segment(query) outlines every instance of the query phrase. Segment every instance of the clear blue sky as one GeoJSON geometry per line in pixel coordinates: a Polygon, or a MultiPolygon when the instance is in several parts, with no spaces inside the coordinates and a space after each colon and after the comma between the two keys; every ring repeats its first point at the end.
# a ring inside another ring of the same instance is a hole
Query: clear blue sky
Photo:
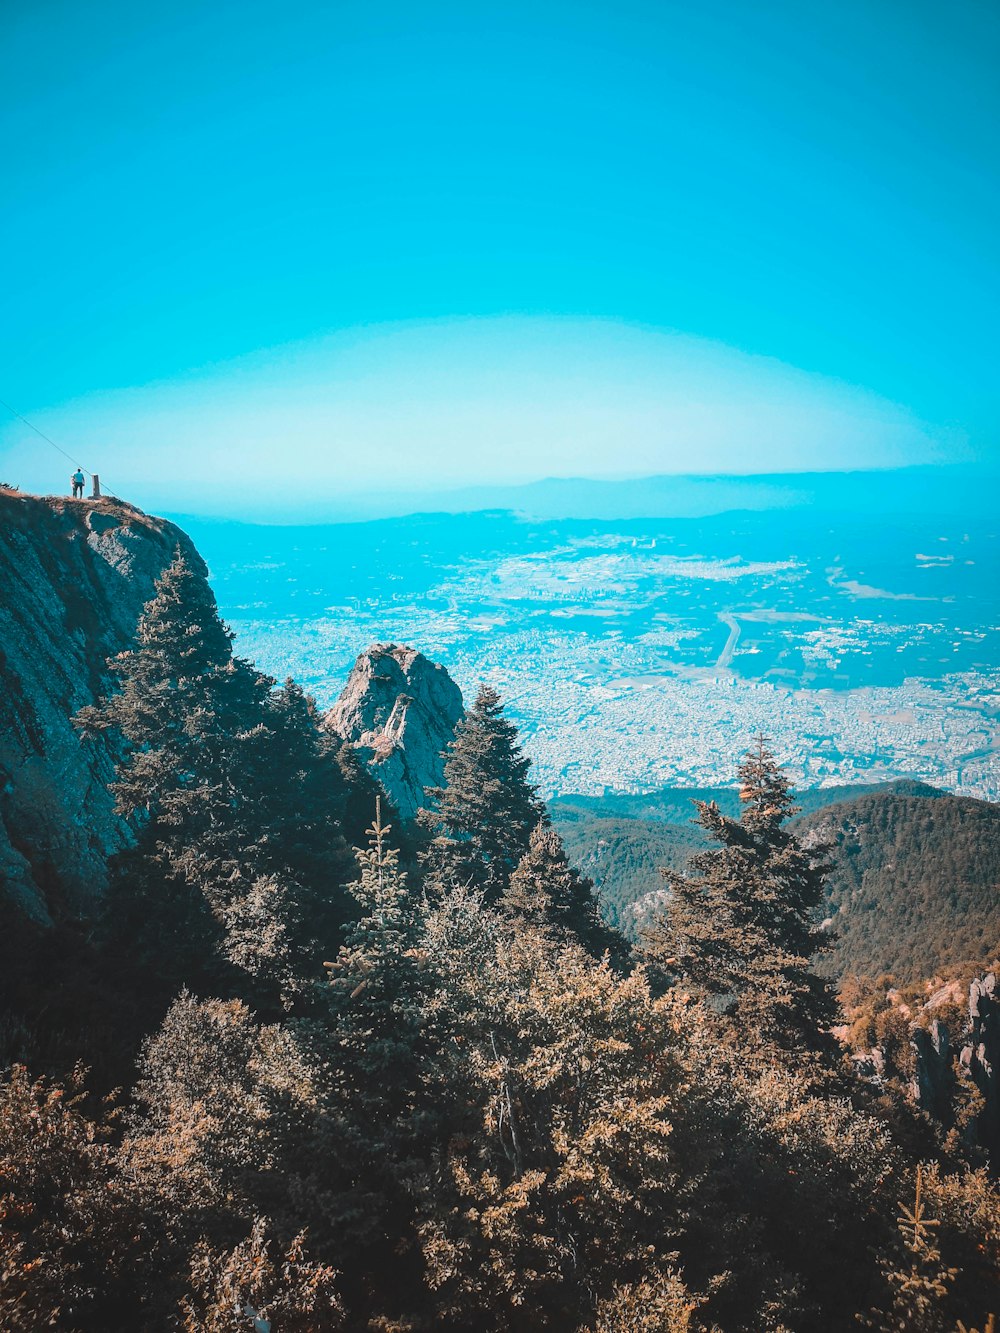
{"type": "MultiPolygon", "coordinates": [[[[246,423],[224,413],[249,365],[270,364],[274,395],[287,361],[363,325],[410,328],[410,343],[431,320],[453,330],[454,388],[468,372],[465,330],[511,315],[553,331],[552,358],[564,367],[588,327],[599,350],[609,328],[681,334],[720,349],[722,379],[730,349],[817,376],[836,398],[850,385],[929,428],[940,450],[996,458],[1000,403],[997,322],[1000,317],[1000,8],[989,0],[847,0],[843,3],[547,3],[165,4],[8,0],[0,8],[3,207],[0,217],[0,395],[98,457],[105,437],[120,484],[132,458],[169,468],[170,422],[209,472],[229,469],[246,423]],[[220,387],[211,437],[199,438],[194,409],[207,410],[214,382],[220,387]]],[[[344,452],[315,414],[298,417],[292,374],[284,401],[283,452],[340,466],[344,452]]],[[[627,423],[582,463],[595,473],[628,472],[627,423]]],[[[0,426],[0,470],[5,453],[32,477],[23,429],[0,426]]],[[[837,455],[802,443],[801,467],[828,466],[837,455]]],[[[491,479],[490,460],[453,469],[456,481],[491,479]]],[[[661,470],[683,468],[683,442],[675,429],[661,470]]],[[[482,356],[504,356],[511,337],[486,334],[482,356]]],[[[495,405],[502,416],[522,382],[513,371],[495,405]]],[[[569,417],[539,426],[539,439],[577,428],[569,417]]],[[[539,446],[537,471],[565,471],[562,461],[539,446]]],[[[621,377],[610,375],[606,411],[621,400],[621,377]]],[[[400,392],[394,351],[382,366],[400,392]]],[[[446,345],[439,392],[449,394],[446,345]]],[[[378,399],[379,357],[368,368],[378,399]]]]}

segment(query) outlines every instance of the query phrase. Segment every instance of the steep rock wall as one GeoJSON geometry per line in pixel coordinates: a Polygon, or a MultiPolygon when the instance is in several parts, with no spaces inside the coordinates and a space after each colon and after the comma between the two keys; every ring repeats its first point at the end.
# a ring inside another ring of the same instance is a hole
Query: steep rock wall
{"type": "Polygon", "coordinates": [[[390,797],[404,819],[411,820],[425,803],[425,788],[440,785],[443,778],[443,754],[463,713],[462,693],[443,667],[432,662],[412,648],[391,644],[376,644],[358,656],[342,695],[324,719],[324,726],[352,744],[369,770],[390,797]]]}
{"type": "Polygon", "coordinates": [[[0,888],[5,899],[40,920],[85,913],[106,885],[106,857],[123,845],[128,835],[106,788],[114,767],[113,740],[81,741],[70,720],[82,705],[95,702],[107,686],[106,660],[130,646],[140,613],[157,579],[180,545],[199,572],[208,573],[187,537],[171,523],[150,517],[121,502],[41,498],[0,490],[0,888]]]}

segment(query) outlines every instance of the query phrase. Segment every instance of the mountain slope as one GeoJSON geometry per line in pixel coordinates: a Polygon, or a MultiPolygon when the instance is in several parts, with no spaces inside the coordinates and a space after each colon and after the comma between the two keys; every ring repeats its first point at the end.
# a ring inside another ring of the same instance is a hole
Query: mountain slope
{"type": "MultiPolygon", "coordinates": [[[[715,801],[725,815],[738,816],[740,805],[737,786],[669,787],[642,793],[608,792],[598,797],[569,793],[558,796],[550,805],[559,817],[589,814],[607,818],[634,818],[684,824],[694,818],[694,801],[715,801]]],[[[845,785],[802,789],[795,792],[795,802],[802,815],[876,793],[890,791],[902,795],[934,797],[946,794],[929,784],[909,779],[898,779],[886,783],[845,785]]]]}
{"type": "MultiPolygon", "coordinates": [[[[793,821],[800,836],[833,843],[826,911],[838,941],[827,965],[831,973],[873,976],[892,971],[901,981],[922,978],[949,964],[993,959],[1000,950],[1000,805],[947,795],[921,784],[904,782],[873,790],[836,789],[799,793],[800,805],[813,808],[793,821]],[[849,790],[852,797],[815,808],[817,800],[849,790]]],[[[728,814],[738,813],[736,790],[720,788],[720,792],[664,792],[638,797],[595,798],[591,804],[575,797],[553,802],[552,815],[574,861],[597,882],[607,918],[634,934],[636,905],[661,888],[660,865],[683,871],[690,854],[707,846],[698,826],[648,816],[651,810],[679,813],[693,796],[717,798],[728,814]],[[618,801],[643,811],[645,818],[606,814],[618,801]]]]}
{"type": "Polygon", "coordinates": [[[950,964],[992,960],[1000,951],[1000,805],[948,796],[932,800],[883,792],[830,808],[798,821],[799,831],[834,843],[834,870],[828,882],[828,910],[838,939],[834,959],[836,972],[872,976],[889,971],[903,981],[925,977],[950,964]]]}

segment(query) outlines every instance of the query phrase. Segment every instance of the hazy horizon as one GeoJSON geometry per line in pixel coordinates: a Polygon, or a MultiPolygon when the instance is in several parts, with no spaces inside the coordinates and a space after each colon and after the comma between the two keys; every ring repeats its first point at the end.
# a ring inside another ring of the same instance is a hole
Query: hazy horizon
{"type": "MultiPolygon", "coordinates": [[[[828,14],[786,3],[591,7],[514,4],[494,13],[444,5],[364,11],[307,4],[296,9],[181,3],[153,13],[108,0],[85,12],[15,0],[0,15],[7,71],[0,107],[9,185],[0,226],[4,303],[0,332],[0,396],[116,491],[146,508],[242,514],[270,502],[283,513],[377,493],[530,483],[545,478],[814,470],[998,458],[997,265],[997,16],[970,2],[942,10],[849,3],[828,14]]],[[[63,491],[71,466],[18,421],[0,412],[0,476],[31,490],[63,491]]]]}

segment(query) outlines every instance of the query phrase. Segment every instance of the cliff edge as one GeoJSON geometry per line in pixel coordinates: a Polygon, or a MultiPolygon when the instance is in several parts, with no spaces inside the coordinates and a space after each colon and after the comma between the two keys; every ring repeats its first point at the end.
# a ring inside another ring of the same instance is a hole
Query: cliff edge
{"type": "Polygon", "coordinates": [[[358,656],[342,694],[322,724],[351,744],[405,819],[410,821],[425,803],[424,788],[440,785],[443,779],[443,754],[464,711],[461,692],[445,669],[411,648],[393,644],[376,644],[358,656]]]}
{"type": "Polygon", "coordinates": [[[196,570],[208,574],[187,535],[173,525],[116,500],[89,501],[31,496],[0,489],[0,888],[6,898],[40,921],[83,914],[106,887],[106,857],[124,845],[128,835],[105,784],[113,777],[113,739],[81,740],[71,722],[79,707],[96,701],[107,687],[106,661],[131,645],[142,608],[152,595],[154,583],[180,546],[196,570]]]}

